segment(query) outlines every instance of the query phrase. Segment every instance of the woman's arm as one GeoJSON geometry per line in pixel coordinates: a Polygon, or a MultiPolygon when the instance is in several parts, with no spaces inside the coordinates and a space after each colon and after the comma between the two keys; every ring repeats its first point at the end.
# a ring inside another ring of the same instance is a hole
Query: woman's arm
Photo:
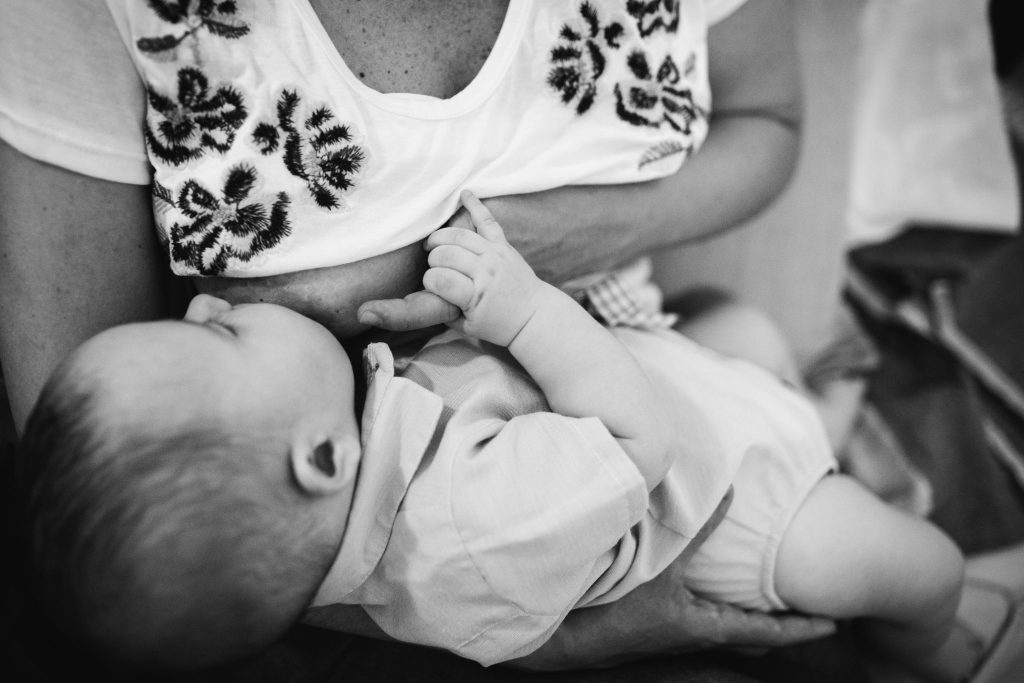
{"type": "MultiPolygon", "coordinates": [[[[743,611],[738,608],[697,598],[683,586],[683,572],[690,556],[724,516],[730,500],[728,496],[688,548],[656,578],[611,604],[572,611],[546,642],[530,655],[505,663],[516,668],[546,671],[604,667],[644,658],[702,650],[722,646],[736,648],[761,648],[782,646],[829,635],[834,631],[834,624],[827,619],[788,615],[782,616],[743,611]]],[[[351,634],[393,641],[360,607],[353,605],[330,605],[309,610],[303,620],[306,624],[351,634]]]]}
{"type": "Polygon", "coordinates": [[[774,614],[745,611],[737,607],[700,598],[685,588],[684,570],[693,554],[724,517],[731,502],[731,490],[683,553],[655,578],[612,603],[572,611],[544,645],[529,655],[506,663],[517,668],[541,671],[606,667],[651,657],[680,654],[716,648],[757,649],[784,646],[831,635],[836,627],[829,619],[791,614],[774,614]]]}
{"type": "Polygon", "coordinates": [[[115,183],[90,178],[31,159],[0,141],[0,358],[17,430],[22,429],[35,399],[52,370],[69,351],[90,336],[114,324],[163,316],[165,308],[162,275],[148,187],[115,183]]]}
{"type": "Polygon", "coordinates": [[[674,175],[652,182],[615,186],[574,186],[528,195],[493,198],[485,203],[505,228],[510,240],[544,279],[555,283],[620,265],[642,254],[731,228],[761,210],[781,192],[791,176],[797,158],[800,117],[800,86],[791,0],[749,0],[735,13],[710,29],[708,40],[712,111],[708,136],[702,148],[674,175]]]}

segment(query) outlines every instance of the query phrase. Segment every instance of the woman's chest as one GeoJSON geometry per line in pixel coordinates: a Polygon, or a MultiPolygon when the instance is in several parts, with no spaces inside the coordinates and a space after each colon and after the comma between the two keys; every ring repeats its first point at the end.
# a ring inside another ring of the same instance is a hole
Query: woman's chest
{"type": "Polygon", "coordinates": [[[312,0],[311,4],[338,53],[364,84],[376,91],[386,93],[413,93],[443,98],[450,98],[465,88],[481,69],[497,38],[508,8],[508,0],[393,0],[386,2],[361,2],[357,0],[312,0]]]}
{"type": "Polygon", "coordinates": [[[426,253],[420,243],[416,243],[375,257],[355,262],[270,276],[242,278],[209,277],[193,278],[192,282],[199,292],[211,294],[234,303],[273,303],[293,309],[319,322],[340,338],[350,338],[367,328],[357,322],[357,309],[363,302],[376,299],[400,298],[421,288],[421,277],[426,267],[426,253]]]}

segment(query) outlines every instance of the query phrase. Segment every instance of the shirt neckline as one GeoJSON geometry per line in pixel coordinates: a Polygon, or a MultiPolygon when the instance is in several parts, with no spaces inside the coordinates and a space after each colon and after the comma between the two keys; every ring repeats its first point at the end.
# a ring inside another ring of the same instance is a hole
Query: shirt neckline
{"type": "Polygon", "coordinates": [[[510,0],[501,28],[488,56],[477,74],[461,91],[446,99],[415,93],[384,93],[366,85],[352,71],[342,57],[309,0],[293,0],[293,4],[307,28],[320,44],[321,51],[344,82],[362,99],[381,109],[414,118],[431,119],[455,118],[475,108],[497,89],[509,67],[522,38],[533,0],[510,0]]]}

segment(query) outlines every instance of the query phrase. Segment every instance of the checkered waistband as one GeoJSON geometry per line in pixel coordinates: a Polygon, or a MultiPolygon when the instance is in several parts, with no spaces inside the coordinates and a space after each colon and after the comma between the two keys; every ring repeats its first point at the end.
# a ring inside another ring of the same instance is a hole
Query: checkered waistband
{"type": "Polygon", "coordinates": [[[586,287],[582,303],[588,312],[601,322],[609,326],[619,326],[648,329],[657,328],[670,328],[678,321],[678,315],[662,312],[660,308],[660,292],[653,296],[644,296],[646,288],[657,288],[649,280],[637,282],[622,278],[618,272],[611,273],[595,284],[586,287]]]}

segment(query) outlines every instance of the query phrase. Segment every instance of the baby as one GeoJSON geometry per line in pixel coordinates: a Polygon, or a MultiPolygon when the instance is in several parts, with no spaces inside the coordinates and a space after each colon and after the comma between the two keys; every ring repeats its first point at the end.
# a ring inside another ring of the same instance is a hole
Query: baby
{"type": "Polygon", "coordinates": [[[405,363],[396,363],[386,344],[371,344],[364,353],[368,385],[360,422],[355,409],[356,380],[344,350],[327,330],[295,312],[268,304],[239,305],[202,295],[192,301],[184,320],[125,325],[91,338],[57,370],[33,411],[22,446],[35,588],[48,615],[72,634],[127,665],[175,669],[201,667],[249,655],[276,639],[310,607],[358,603],[384,631],[401,640],[442,647],[488,665],[526,654],[540,646],[572,608],[611,602],[658,574],[679,555],[732,487],[735,496],[727,515],[686,566],[686,586],[703,595],[754,609],[800,611],[840,618],[863,617],[864,634],[885,653],[932,672],[942,672],[942,646],[949,636],[962,582],[962,556],[937,528],[885,506],[851,480],[836,474],[824,430],[809,403],[760,367],[718,355],[669,330],[604,329],[568,296],[537,278],[478,199],[467,193],[463,198],[477,231],[443,228],[430,236],[425,288],[461,308],[463,316],[405,363]]]}

